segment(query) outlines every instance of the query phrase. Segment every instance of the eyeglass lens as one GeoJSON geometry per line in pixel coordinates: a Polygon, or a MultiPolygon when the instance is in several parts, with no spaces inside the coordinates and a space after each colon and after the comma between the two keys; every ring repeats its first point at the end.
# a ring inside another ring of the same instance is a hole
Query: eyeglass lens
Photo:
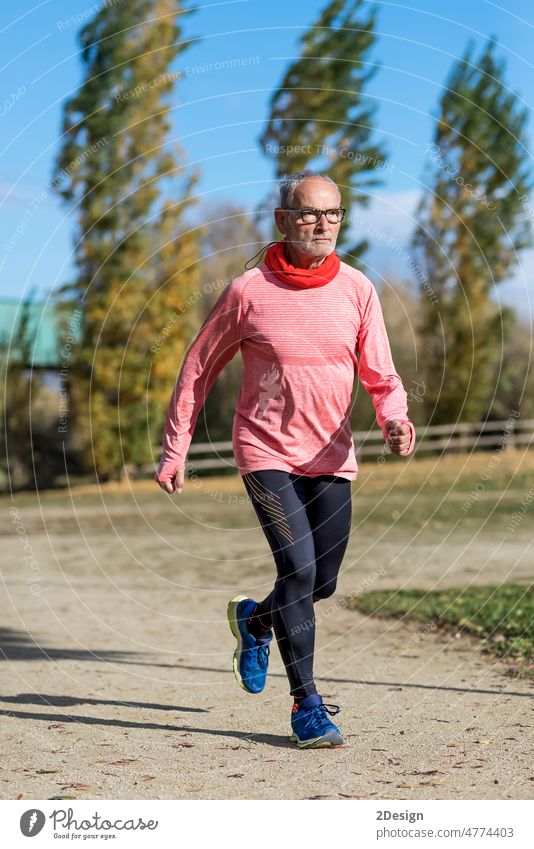
{"type": "Polygon", "coordinates": [[[302,220],[306,223],[315,223],[319,221],[321,216],[324,212],[328,222],[331,223],[338,223],[343,219],[344,211],[341,209],[320,210],[316,209],[306,208],[301,210],[302,220]]]}

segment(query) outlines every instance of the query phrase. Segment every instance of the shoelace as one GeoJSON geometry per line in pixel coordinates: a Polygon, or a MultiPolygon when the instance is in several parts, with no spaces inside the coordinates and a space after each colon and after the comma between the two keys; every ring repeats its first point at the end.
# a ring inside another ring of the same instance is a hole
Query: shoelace
{"type": "Polygon", "coordinates": [[[268,664],[268,659],[270,651],[270,647],[267,643],[266,645],[260,644],[258,648],[258,663],[262,668],[266,668],[268,664]]]}
{"type": "Polygon", "coordinates": [[[336,705],[323,703],[312,708],[311,709],[307,718],[304,724],[305,729],[306,728],[311,725],[313,727],[326,719],[325,713],[333,716],[340,712],[340,707],[336,705]],[[334,708],[334,710],[330,710],[327,708],[334,708]]]}

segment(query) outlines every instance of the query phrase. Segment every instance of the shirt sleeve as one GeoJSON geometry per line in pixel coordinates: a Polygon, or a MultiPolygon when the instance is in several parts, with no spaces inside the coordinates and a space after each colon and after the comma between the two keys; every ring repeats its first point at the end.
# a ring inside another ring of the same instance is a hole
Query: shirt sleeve
{"type": "Polygon", "coordinates": [[[218,375],[239,349],[242,336],[242,315],[241,288],[234,279],[223,291],[204,320],[197,334],[186,353],[177,381],[169,402],[164,427],[162,456],[156,476],[159,481],[171,480],[179,466],[184,464],[198,416],[209,392],[218,375]]]}
{"type": "Polygon", "coordinates": [[[414,425],[407,417],[407,396],[400,377],[394,366],[380,302],[375,287],[368,281],[371,288],[370,295],[364,309],[357,341],[358,373],[360,381],[371,397],[376,413],[376,420],[386,440],[387,434],[385,426],[388,421],[395,419],[408,424],[410,429],[410,441],[408,453],[412,453],[416,437],[414,425]]]}

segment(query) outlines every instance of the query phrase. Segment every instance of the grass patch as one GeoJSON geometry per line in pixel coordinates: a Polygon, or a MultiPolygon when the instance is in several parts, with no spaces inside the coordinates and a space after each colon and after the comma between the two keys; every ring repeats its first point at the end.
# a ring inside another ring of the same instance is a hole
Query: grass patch
{"type": "Polygon", "coordinates": [[[433,622],[439,627],[451,627],[482,639],[483,649],[502,657],[509,657],[518,661],[522,672],[526,672],[533,659],[534,651],[534,597],[533,586],[505,583],[497,585],[427,591],[423,590],[373,591],[347,598],[347,606],[363,613],[397,617],[406,616],[417,621],[433,622]]]}

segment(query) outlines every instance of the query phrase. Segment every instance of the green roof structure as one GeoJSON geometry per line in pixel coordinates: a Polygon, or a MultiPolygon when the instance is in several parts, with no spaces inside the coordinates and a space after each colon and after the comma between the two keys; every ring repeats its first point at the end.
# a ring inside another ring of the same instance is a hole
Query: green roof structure
{"type": "Polygon", "coordinates": [[[25,302],[15,298],[0,298],[0,344],[3,356],[13,357],[18,355],[20,342],[21,322],[25,306],[28,312],[28,327],[27,336],[30,341],[30,361],[24,364],[32,368],[54,369],[58,366],[81,336],[82,311],[54,301],[25,302]]]}

